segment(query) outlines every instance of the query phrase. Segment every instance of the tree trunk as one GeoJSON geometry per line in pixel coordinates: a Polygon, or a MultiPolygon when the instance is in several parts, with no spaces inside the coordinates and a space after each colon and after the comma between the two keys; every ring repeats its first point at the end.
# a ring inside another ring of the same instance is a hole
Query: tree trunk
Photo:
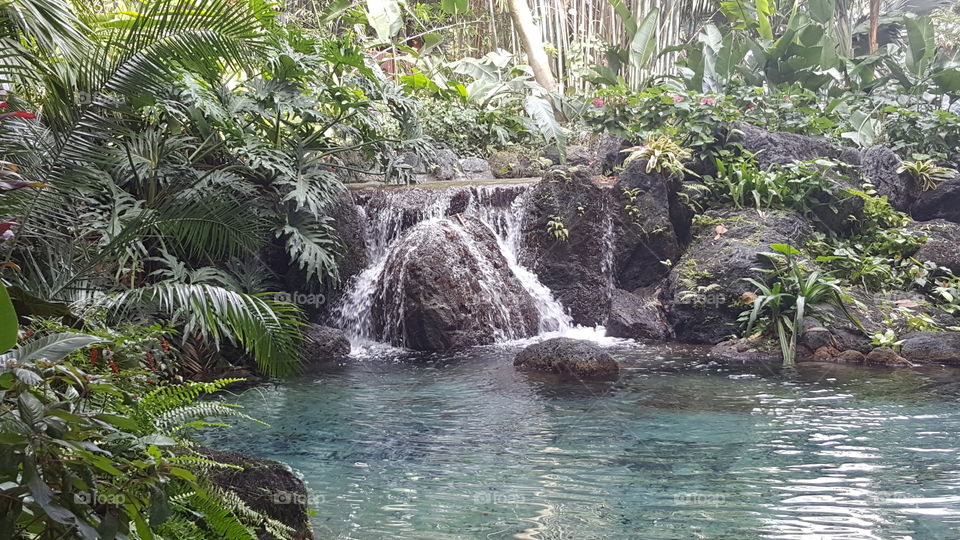
{"type": "Polygon", "coordinates": [[[879,20],[880,0],[870,0],[870,21],[869,44],[869,54],[876,54],[878,47],[878,32],[879,20]]]}
{"type": "Polygon", "coordinates": [[[551,92],[556,91],[556,82],[550,69],[549,62],[544,48],[539,29],[533,20],[532,14],[526,0],[509,0],[508,6],[515,29],[520,38],[523,47],[527,55],[529,64],[538,83],[547,90],[551,92]]]}

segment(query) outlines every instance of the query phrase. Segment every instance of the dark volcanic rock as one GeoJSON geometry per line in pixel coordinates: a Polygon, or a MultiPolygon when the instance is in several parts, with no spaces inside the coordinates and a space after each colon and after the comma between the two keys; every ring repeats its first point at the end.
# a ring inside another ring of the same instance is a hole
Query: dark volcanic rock
{"type": "Polygon", "coordinates": [[[630,146],[628,142],[621,137],[609,132],[604,132],[597,143],[595,167],[602,174],[611,174],[622,165],[627,156],[623,151],[630,146]]]}
{"type": "Polygon", "coordinates": [[[518,338],[532,335],[538,328],[539,316],[532,299],[511,271],[501,253],[493,233],[477,220],[457,216],[423,222],[408,230],[392,251],[387,260],[373,307],[374,320],[378,333],[385,341],[418,350],[443,350],[490,343],[500,338],[518,338]]]}
{"type": "Polygon", "coordinates": [[[770,251],[770,244],[783,243],[798,245],[810,235],[811,229],[807,222],[795,214],[782,211],[765,211],[761,217],[755,210],[723,210],[708,212],[693,231],[693,239],[685,254],[674,265],[668,277],[662,300],[677,339],[684,342],[715,344],[738,332],[737,317],[747,306],[740,301],[743,294],[755,290],[742,278],[762,276],[754,269],[768,264],[759,254],[770,251]],[[722,225],[726,230],[718,235],[717,227],[722,225]]]}
{"type": "Polygon", "coordinates": [[[821,138],[778,132],[772,132],[744,123],[735,123],[732,127],[740,132],[733,136],[732,140],[742,145],[744,149],[755,154],[758,162],[762,168],[821,158],[833,160],[845,166],[844,170],[830,176],[833,194],[823,193],[814,197],[820,204],[814,207],[814,212],[821,223],[816,224],[825,231],[844,234],[854,232],[863,216],[864,201],[859,197],[850,195],[847,190],[861,190],[864,182],[871,183],[879,195],[887,197],[893,207],[906,212],[919,196],[919,188],[910,176],[897,173],[900,161],[893,151],[884,147],[874,147],[858,151],[854,149],[835,145],[821,138]]]}
{"type": "Polygon", "coordinates": [[[609,336],[642,340],[665,340],[671,338],[671,330],[661,303],[655,295],[643,296],[619,289],[612,291],[610,311],[605,324],[606,335],[609,336]]]}
{"type": "Polygon", "coordinates": [[[920,194],[919,187],[910,175],[897,173],[901,161],[891,149],[879,146],[861,150],[860,154],[861,172],[862,179],[873,185],[879,195],[887,197],[890,204],[896,209],[902,211],[908,211],[920,194]]]}
{"type": "Polygon", "coordinates": [[[757,160],[761,167],[767,167],[773,164],[785,165],[797,161],[804,161],[821,158],[825,158],[843,162],[853,165],[860,165],[860,155],[855,149],[836,146],[825,139],[782,132],[773,132],[745,123],[735,123],[731,127],[739,132],[732,135],[731,142],[742,144],[744,149],[756,155],[757,160]]]}
{"type": "Polygon", "coordinates": [[[351,350],[350,342],[342,330],[316,324],[310,324],[303,329],[304,340],[302,347],[302,354],[305,366],[314,363],[339,360],[349,355],[351,350]]]}
{"type": "Polygon", "coordinates": [[[915,332],[904,336],[900,354],[908,361],[918,363],[960,364],[960,332],[915,332]]]}
{"type": "Polygon", "coordinates": [[[948,269],[955,274],[960,274],[960,224],[940,219],[931,221],[910,223],[909,229],[927,237],[926,241],[913,256],[918,261],[931,261],[948,269]]]}
{"type": "Polygon", "coordinates": [[[711,358],[723,363],[757,363],[773,361],[781,362],[783,358],[779,345],[775,341],[763,338],[755,338],[753,339],[730,339],[714,345],[708,353],[711,358]]]}
{"type": "Polygon", "coordinates": [[[484,180],[493,178],[493,173],[490,166],[486,160],[476,157],[466,157],[459,160],[459,167],[462,175],[465,179],[472,180],[484,180]]]}
{"type": "Polygon", "coordinates": [[[879,347],[872,350],[865,358],[865,362],[867,365],[890,366],[909,366],[911,363],[891,349],[887,347],[879,347]]]}
{"type": "Polygon", "coordinates": [[[346,192],[337,199],[330,212],[331,223],[342,247],[338,252],[337,259],[341,283],[346,283],[365,268],[367,264],[365,237],[365,221],[350,192],[346,192]]]}
{"type": "Polygon", "coordinates": [[[925,221],[941,219],[960,223],[960,176],[955,176],[954,178],[941,183],[934,189],[920,193],[910,212],[913,218],[919,221],[925,221]]]}
{"type": "MultiPolygon", "coordinates": [[[[240,467],[242,469],[210,467],[207,474],[212,483],[219,488],[233,492],[252,509],[260,512],[292,528],[294,540],[305,540],[313,538],[307,512],[308,506],[308,494],[304,484],[286,465],[278,462],[245,456],[240,454],[199,447],[194,447],[196,451],[206,458],[221,463],[240,467]]],[[[257,531],[259,538],[274,538],[263,529],[257,531]]]]}
{"type": "Polygon", "coordinates": [[[607,268],[605,240],[612,234],[607,191],[594,183],[587,170],[582,168],[566,169],[559,168],[550,171],[529,193],[522,223],[522,237],[524,249],[520,258],[523,265],[532,270],[569,312],[576,323],[592,326],[602,323],[608,311],[611,277],[607,268]],[[567,238],[557,237],[548,228],[551,221],[560,221],[568,233],[567,238]]]}
{"type": "MultiPolygon", "coordinates": [[[[681,255],[680,243],[675,228],[673,209],[678,205],[677,192],[682,184],[680,180],[672,180],[656,172],[646,173],[647,160],[639,160],[630,164],[620,175],[613,188],[613,224],[614,246],[613,262],[617,285],[622,289],[633,290],[659,281],[670,271],[664,260],[676,261],[681,255]]],[[[679,226],[689,230],[689,217],[679,226]]]]}
{"type": "Polygon", "coordinates": [[[488,161],[492,170],[492,174],[497,178],[519,178],[536,177],[540,176],[545,172],[546,168],[552,165],[552,161],[546,158],[537,158],[521,154],[513,151],[502,150],[493,153],[488,157],[488,161]]]}
{"type": "Polygon", "coordinates": [[[556,338],[531,345],[524,349],[515,357],[514,364],[518,369],[572,376],[580,378],[598,378],[602,379],[615,378],[619,375],[619,365],[611,356],[591,342],[566,338],[556,338]]]}

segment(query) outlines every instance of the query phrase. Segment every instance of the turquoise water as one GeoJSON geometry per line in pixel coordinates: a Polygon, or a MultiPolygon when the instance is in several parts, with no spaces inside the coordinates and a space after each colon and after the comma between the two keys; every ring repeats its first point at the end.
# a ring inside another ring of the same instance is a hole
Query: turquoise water
{"type": "Polygon", "coordinates": [[[562,382],[515,372],[510,362],[520,346],[490,346],[445,356],[395,356],[355,359],[279,385],[260,386],[229,398],[270,426],[247,423],[209,434],[208,444],[286,462],[306,479],[317,538],[526,538],[549,539],[628,538],[960,538],[960,378],[958,372],[940,368],[898,371],[806,363],[789,372],[766,366],[724,367],[704,361],[697,354],[660,348],[618,346],[610,351],[626,367],[618,383],[562,382]]]}

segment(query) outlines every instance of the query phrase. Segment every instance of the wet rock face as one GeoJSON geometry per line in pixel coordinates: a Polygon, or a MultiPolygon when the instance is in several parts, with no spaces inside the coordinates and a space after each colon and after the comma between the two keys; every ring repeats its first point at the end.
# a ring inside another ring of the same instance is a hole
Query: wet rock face
{"type": "Polygon", "coordinates": [[[552,171],[539,183],[531,188],[521,226],[523,251],[519,262],[536,274],[540,280],[568,310],[575,323],[590,326],[601,324],[608,310],[611,279],[606,244],[612,241],[612,224],[607,191],[594,183],[585,169],[557,169],[552,171]],[[567,232],[567,237],[558,237],[549,230],[551,222],[560,223],[567,232]]]}
{"type": "Polygon", "coordinates": [[[931,261],[948,268],[955,274],[960,274],[960,224],[940,219],[930,221],[910,223],[909,229],[927,237],[926,241],[913,256],[918,261],[931,261]]]}
{"type": "MultiPolygon", "coordinates": [[[[294,540],[306,540],[314,538],[307,513],[308,494],[304,484],[288,467],[281,463],[242,455],[235,453],[198,447],[194,449],[209,459],[226,464],[241,467],[241,469],[212,467],[207,475],[215,486],[233,492],[251,508],[292,528],[294,540]]],[[[262,538],[273,538],[266,530],[258,530],[257,535],[262,538]]]]}
{"type": "Polygon", "coordinates": [[[610,355],[589,341],[566,338],[555,338],[528,346],[515,357],[514,366],[521,370],[547,373],[586,379],[616,379],[619,374],[619,365],[610,355]]]}
{"type": "Polygon", "coordinates": [[[639,295],[620,289],[616,289],[612,292],[610,310],[605,326],[607,336],[644,340],[668,340],[671,336],[671,330],[661,303],[655,295],[639,295]]]}
{"type": "MultiPolygon", "coordinates": [[[[632,290],[647,286],[660,280],[670,271],[664,260],[676,261],[682,253],[673,218],[682,219],[674,209],[680,204],[676,197],[681,184],[679,180],[672,180],[656,172],[646,173],[647,160],[632,162],[621,174],[610,192],[614,202],[611,206],[615,242],[613,260],[617,286],[623,289],[632,290]]],[[[688,216],[680,228],[689,229],[688,216]]]]}
{"type": "Polygon", "coordinates": [[[897,172],[901,161],[891,149],[879,146],[862,149],[860,153],[861,171],[861,178],[873,185],[877,193],[888,198],[888,202],[896,209],[900,211],[907,211],[920,195],[920,188],[909,174],[901,174],[897,172]]]}
{"type": "Polygon", "coordinates": [[[811,225],[795,214],[782,211],[767,211],[761,216],[754,210],[721,210],[707,212],[699,224],[694,225],[692,241],[686,252],[674,265],[669,275],[661,298],[677,339],[689,343],[717,344],[738,331],[737,317],[747,306],[740,301],[743,293],[755,291],[751,284],[742,281],[746,277],[761,277],[755,269],[769,264],[758,254],[770,251],[770,244],[783,243],[798,245],[812,233],[811,225]],[[718,231],[717,226],[722,226],[722,235],[718,231]]]}
{"type": "Polygon", "coordinates": [[[304,340],[301,348],[303,359],[303,364],[307,366],[318,363],[340,360],[349,355],[351,350],[350,342],[342,330],[316,324],[310,324],[302,330],[304,340]]]}
{"type": "Polygon", "coordinates": [[[901,355],[910,362],[921,363],[960,364],[960,332],[914,332],[904,336],[901,348],[901,355]]]}
{"type": "Polygon", "coordinates": [[[362,213],[356,204],[351,193],[345,192],[335,203],[330,213],[331,223],[342,247],[338,252],[337,260],[341,283],[346,283],[365,268],[367,263],[365,236],[365,225],[362,213]]]}
{"type": "Polygon", "coordinates": [[[456,216],[422,222],[408,230],[387,259],[373,307],[373,317],[377,332],[384,341],[418,350],[446,350],[491,343],[500,339],[513,339],[536,334],[539,318],[533,300],[513,274],[498,248],[496,238],[484,225],[475,219],[456,216]]]}

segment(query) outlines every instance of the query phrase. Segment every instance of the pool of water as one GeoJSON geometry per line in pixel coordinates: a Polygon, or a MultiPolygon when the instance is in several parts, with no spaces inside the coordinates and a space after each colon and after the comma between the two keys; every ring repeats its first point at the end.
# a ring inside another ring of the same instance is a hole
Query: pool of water
{"type": "Polygon", "coordinates": [[[382,353],[376,358],[357,358],[278,385],[259,386],[227,400],[244,405],[248,413],[269,425],[245,423],[206,434],[207,444],[286,462],[302,475],[309,489],[317,538],[525,538],[548,539],[631,538],[960,538],[960,378],[957,371],[937,367],[899,371],[804,363],[787,372],[775,366],[719,366],[688,350],[621,345],[610,348],[625,369],[616,383],[566,382],[515,372],[511,363],[520,346],[499,345],[439,356],[382,353]]]}

